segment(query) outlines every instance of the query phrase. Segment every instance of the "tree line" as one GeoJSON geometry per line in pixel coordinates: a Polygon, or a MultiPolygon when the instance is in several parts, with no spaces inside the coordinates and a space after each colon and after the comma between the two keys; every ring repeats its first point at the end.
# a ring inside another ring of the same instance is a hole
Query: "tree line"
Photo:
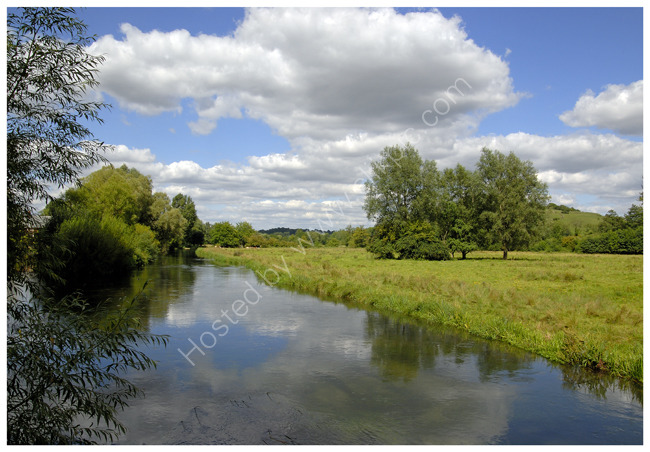
{"type": "Polygon", "coordinates": [[[423,160],[415,148],[408,143],[405,147],[396,146],[384,148],[378,161],[372,162],[372,176],[366,183],[366,194],[364,209],[369,219],[376,222],[367,249],[382,258],[413,258],[437,260],[448,259],[457,252],[464,258],[472,250],[498,247],[506,260],[509,251],[528,246],[537,238],[544,221],[545,208],[549,198],[547,186],[537,178],[537,172],[530,161],[521,161],[514,153],[504,154],[498,151],[483,148],[474,172],[459,164],[455,167],[439,170],[435,161],[423,160]]]}
{"type": "Polygon", "coordinates": [[[243,221],[233,225],[229,220],[212,224],[206,222],[206,243],[222,247],[244,247],[255,248],[278,247],[293,247],[302,242],[318,247],[323,246],[328,247],[349,246],[366,247],[369,236],[369,230],[360,226],[355,228],[350,225],[340,230],[328,231],[281,227],[268,229],[255,230],[249,222],[243,221]]]}
{"type": "Polygon", "coordinates": [[[42,213],[49,219],[44,230],[39,233],[37,247],[39,256],[35,270],[40,279],[56,291],[66,290],[70,291],[110,281],[150,262],[157,256],[180,247],[202,245],[204,238],[202,222],[197,215],[195,205],[191,197],[178,193],[171,201],[166,193],[153,192],[151,178],[125,165],[118,168],[108,165],[82,179],[78,187],[69,189],[48,204],[42,213]]]}
{"type": "MultiPolygon", "coordinates": [[[[559,233],[562,246],[572,251],[593,254],[643,254],[643,209],[642,204],[633,204],[624,216],[620,216],[613,210],[609,210],[595,228],[587,234],[581,236],[568,234],[566,228],[559,233]]],[[[545,240],[546,245],[552,242],[553,238],[545,240]]],[[[643,201],[642,193],[637,200],[643,201]]],[[[557,243],[558,234],[556,229],[555,238],[557,243]]]]}

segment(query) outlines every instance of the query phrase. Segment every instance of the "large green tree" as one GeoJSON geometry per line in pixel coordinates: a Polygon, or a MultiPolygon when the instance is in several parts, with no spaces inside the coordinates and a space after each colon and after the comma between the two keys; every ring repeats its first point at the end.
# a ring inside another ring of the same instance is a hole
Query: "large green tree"
{"type": "Polygon", "coordinates": [[[184,245],[189,246],[202,244],[203,240],[203,236],[195,206],[194,202],[190,196],[179,193],[172,199],[171,206],[178,209],[186,222],[185,230],[183,236],[184,245]]]}
{"type": "Polygon", "coordinates": [[[366,194],[365,201],[363,206],[368,218],[397,234],[406,228],[409,222],[417,220],[419,215],[417,201],[423,189],[423,161],[418,152],[412,145],[407,144],[403,147],[398,146],[386,147],[381,151],[379,161],[371,162],[372,176],[365,182],[366,194]]]}
{"type": "Polygon", "coordinates": [[[150,207],[150,214],[153,218],[152,227],[161,246],[162,252],[166,253],[170,250],[183,246],[185,233],[188,222],[183,215],[180,209],[172,207],[169,197],[165,193],[157,192],[153,196],[154,199],[150,207]]]}
{"type": "Polygon", "coordinates": [[[67,190],[62,198],[70,209],[100,218],[106,216],[118,218],[128,225],[138,223],[147,225],[151,224],[150,208],[154,200],[152,192],[152,181],[150,177],[142,174],[135,168],[128,168],[125,164],[117,169],[111,165],[107,165],[82,179],[80,187],[67,190]]]}
{"type": "Polygon", "coordinates": [[[128,369],[145,369],[156,364],[135,347],[138,342],[155,342],[161,338],[140,332],[127,306],[103,326],[91,322],[83,312],[84,301],[70,298],[60,300],[26,299],[24,286],[28,284],[32,294],[38,294],[39,284],[30,283],[26,270],[33,265],[34,242],[29,231],[34,224],[34,201],[50,200],[49,187],[77,183],[80,171],[103,160],[104,145],[94,138],[87,124],[101,121],[98,112],[106,106],[93,100],[87,91],[97,85],[95,77],[102,58],[87,54],[85,49],[93,40],[85,35],[85,26],[70,8],[21,8],[8,10],[7,23],[7,347],[6,357],[7,379],[7,441],[11,444],[74,444],[113,439],[125,429],[117,417],[117,411],[138,393],[137,388],[120,374],[128,369]],[[97,422],[84,424],[86,418],[97,422]]]}
{"type": "Polygon", "coordinates": [[[364,206],[368,218],[377,221],[367,249],[382,258],[411,258],[435,260],[447,259],[449,254],[447,247],[439,238],[436,222],[442,196],[440,182],[440,174],[434,161],[423,161],[418,152],[412,145],[407,144],[403,147],[397,146],[387,147],[381,152],[379,161],[372,163],[372,176],[366,183],[366,196],[364,206]]]}
{"type": "Polygon", "coordinates": [[[468,253],[477,248],[476,241],[476,236],[478,225],[479,209],[480,205],[479,200],[480,190],[476,174],[459,164],[455,167],[445,169],[440,176],[440,198],[435,220],[439,227],[442,240],[447,243],[452,253],[460,252],[464,260],[468,253]]]}
{"type": "Polygon", "coordinates": [[[238,247],[242,245],[243,239],[237,228],[227,221],[216,223],[210,227],[208,236],[211,243],[223,247],[238,247]]]}
{"type": "Polygon", "coordinates": [[[480,217],[488,237],[494,243],[498,243],[503,253],[503,258],[507,259],[508,251],[527,245],[538,235],[539,227],[543,225],[546,205],[549,199],[547,185],[539,180],[536,170],[530,161],[522,161],[514,153],[504,154],[498,151],[483,148],[477,167],[477,173],[481,186],[481,212],[480,217]]]}

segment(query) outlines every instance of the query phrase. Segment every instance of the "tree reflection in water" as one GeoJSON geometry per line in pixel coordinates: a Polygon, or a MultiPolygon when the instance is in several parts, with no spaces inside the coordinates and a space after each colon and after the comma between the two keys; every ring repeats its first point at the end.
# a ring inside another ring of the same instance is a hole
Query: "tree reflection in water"
{"type": "MultiPolygon", "coordinates": [[[[480,381],[487,382],[504,377],[511,381],[525,381],[533,379],[523,371],[531,368],[534,361],[541,358],[503,343],[475,338],[463,331],[445,327],[427,325],[397,317],[387,317],[376,312],[367,311],[366,338],[371,342],[371,364],[380,369],[382,378],[392,382],[400,380],[407,382],[415,378],[419,370],[434,368],[437,356],[453,357],[456,364],[462,364],[469,360],[475,360],[480,381]],[[435,328],[435,334],[428,329],[435,328]]],[[[575,391],[583,391],[601,399],[605,399],[610,391],[625,391],[632,395],[633,401],[643,404],[643,389],[641,385],[577,366],[560,365],[548,362],[549,364],[562,370],[563,388],[575,391]]]]}

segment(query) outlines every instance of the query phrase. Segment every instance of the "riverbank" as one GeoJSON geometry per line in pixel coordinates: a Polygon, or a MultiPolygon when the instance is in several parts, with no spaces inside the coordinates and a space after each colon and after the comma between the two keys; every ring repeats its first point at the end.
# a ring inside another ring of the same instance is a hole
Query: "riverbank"
{"type": "Polygon", "coordinates": [[[574,363],[643,383],[643,256],[513,253],[510,259],[503,261],[499,253],[475,252],[467,259],[440,262],[377,260],[363,249],[345,248],[315,248],[303,243],[304,247],[292,248],[242,249],[198,248],[197,256],[214,260],[217,265],[243,265],[256,272],[259,278],[270,285],[351,302],[387,313],[395,313],[417,319],[461,328],[478,337],[502,341],[561,363],[574,363]]]}

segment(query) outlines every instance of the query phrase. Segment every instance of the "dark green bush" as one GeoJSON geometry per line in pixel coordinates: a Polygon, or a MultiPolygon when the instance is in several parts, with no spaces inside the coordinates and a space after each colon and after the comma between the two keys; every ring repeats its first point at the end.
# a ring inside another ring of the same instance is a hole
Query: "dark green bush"
{"type": "Polygon", "coordinates": [[[399,255],[399,259],[413,259],[436,260],[446,260],[450,259],[450,252],[446,245],[434,236],[423,234],[414,234],[412,235],[407,235],[399,239],[395,244],[395,248],[399,255]]]}
{"type": "Polygon", "coordinates": [[[402,234],[398,234],[393,230],[386,228],[376,227],[369,243],[366,249],[380,258],[387,259],[393,259],[393,258],[404,259],[446,260],[450,259],[450,250],[438,237],[437,231],[427,222],[414,222],[404,226],[402,234]]]}
{"type": "Polygon", "coordinates": [[[118,277],[126,275],[133,269],[150,261],[158,254],[159,246],[151,229],[142,225],[129,226],[117,218],[107,216],[100,220],[89,216],[79,216],[64,221],[55,233],[48,234],[41,239],[39,266],[36,270],[40,279],[57,293],[68,292],[114,281],[118,277]]]}
{"type": "Polygon", "coordinates": [[[393,243],[386,240],[377,239],[371,240],[366,248],[368,252],[375,254],[378,258],[383,259],[391,259],[395,258],[396,249],[393,243]]]}
{"type": "Polygon", "coordinates": [[[576,251],[591,254],[597,253],[608,254],[643,254],[643,227],[630,228],[611,231],[587,237],[581,240],[576,247],[576,251]]]}

